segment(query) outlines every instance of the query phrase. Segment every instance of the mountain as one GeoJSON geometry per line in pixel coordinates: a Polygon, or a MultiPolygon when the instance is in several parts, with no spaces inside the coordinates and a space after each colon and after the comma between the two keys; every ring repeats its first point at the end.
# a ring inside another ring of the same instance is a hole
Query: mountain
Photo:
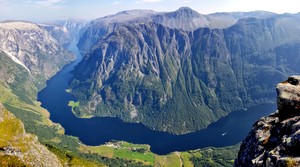
{"type": "Polygon", "coordinates": [[[209,25],[208,18],[204,15],[200,14],[193,10],[187,7],[183,7],[173,12],[157,12],[149,10],[133,10],[120,12],[116,14],[97,19],[92,21],[83,28],[81,32],[81,37],[79,41],[78,46],[81,52],[87,53],[100,38],[111,33],[113,30],[121,24],[126,24],[149,23],[158,23],[171,28],[180,28],[186,30],[194,30],[200,27],[208,27],[209,25]]]}
{"type": "Polygon", "coordinates": [[[70,62],[75,59],[75,56],[69,52],[63,49],[63,47],[59,44],[57,40],[52,37],[46,30],[37,24],[28,22],[15,21],[13,22],[0,22],[0,50],[3,52],[13,60],[22,66],[33,76],[35,84],[37,85],[39,89],[45,86],[45,82],[66,64],[70,62]]]}
{"type": "MultiPolygon", "coordinates": [[[[0,53],[0,112],[0,166],[86,166],[105,166],[104,163],[108,166],[116,165],[121,166],[120,164],[128,166],[143,166],[141,163],[124,159],[116,159],[119,157],[106,157],[103,155],[96,155],[91,153],[91,149],[84,149],[88,152],[81,150],[81,147],[87,147],[80,142],[78,138],[66,135],[63,128],[60,124],[52,122],[50,119],[50,113],[45,109],[41,107],[41,103],[36,100],[37,98],[38,89],[35,76],[31,75],[30,71],[21,64],[1,50],[0,53]]],[[[63,59],[68,55],[61,55],[63,59]]],[[[16,40],[17,44],[22,40],[16,40]]],[[[40,39],[36,39],[38,44],[39,40],[40,39]]],[[[67,51],[63,53],[69,54],[67,51]]],[[[42,83],[45,84],[46,80],[42,83]]]]}
{"type": "Polygon", "coordinates": [[[262,118],[254,124],[249,134],[241,145],[238,157],[235,161],[235,166],[242,166],[240,167],[249,166],[281,166],[283,167],[300,166],[300,156],[299,152],[300,146],[300,109],[299,111],[300,99],[299,95],[300,93],[299,84],[300,80],[300,76],[293,76],[288,78],[288,80],[277,85],[277,94],[278,92],[277,102],[278,110],[274,113],[266,117],[262,118]]]}
{"type": "Polygon", "coordinates": [[[219,28],[224,28],[229,27],[236,23],[239,19],[244,18],[268,18],[276,15],[278,14],[270,12],[262,11],[254,11],[252,12],[225,12],[209,14],[208,16],[210,24],[210,27],[219,28]]]}
{"type": "Polygon", "coordinates": [[[150,151],[150,146],[146,145],[138,145],[120,141],[118,148],[114,148],[109,145],[93,146],[87,146],[81,143],[78,138],[66,135],[62,126],[49,120],[49,113],[44,109],[40,105],[36,100],[37,89],[28,71],[23,67],[15,62],[3,52],[0,52],[0,102],[4,104],[0,106],[0,166],[60,166],[61,163],[64,166],[148,166],[175,166],[180,166],[180,164],[195,164],[202,165],[209,164],[213,165],[232,166],[238,150],[238,145],[230,147],[218,148],[207,148],[196,150],[189,152],[175,152],[164,156],[155,154],[150,151]]]}
{"type": "Polygon", "coordinates": [[[59,21],[55,21],[46,23],[39,23],[38,25],[42,27],[48,31],[51,35],[53,37],[63,46],[65,47],[65,48],[69,46],[73,39],[73,38],[77,38],[80,30],[82,29],[85,24],[85,21],[77,20],[57,20],[59,21]]]}
{"type": "Polygon", "coordinates": [[[89,52],[89,51],[98,40],[99,39],[113,31],[114,27],[119,23],[122,24],[126,23],[128,24],[132,23],[145,22],[151,22],[151,18],[150,17],[156,12],[149,10],[133,10],[129,11],[125,11],[117,13],[118,14],[108,16],[94,20],[86,24],[81,30],[79,34],[78,48],[79,48],[81,52],[85,53],[89,52]]]}
{"type": "MultiPolygon", "coordinates": [[[[174,166],[178,166],[182,165],[186,166],[194,164],[201,165],[233,166],[233,161],[237,154],[238,145],[229,147],[219,148],[207,148],[195,150],[187,152],[176,152],[165,155],[156,155],[150,151],[150,146],[133,144],[121,141],[115,142],[119,145],[116,149],[108,144],[99,146],[89,146],[85,145],[76,137],[66,135],[64,129],[61,125],[50,120],[50,114],[46,109],[42,108],[40,102],[37,101],[37,93],[39,90],[36,84],[36,76],[31,75],[30,69],[17,59],[0,50],[0,147],[0,166],[174,166]]],[[[15,39],[16,45],[23,45],[22,43],[31,44],[30,38],[26,41],[15,39]]],[[[38,52],[39,47],[34,47],[31,49],[38,49],[34,52],[38,52]]],[[[51,33],[44,33],[40,35],[51,35],[51,33]]],[[[36,43],[39,43],[40,38],[36,38],[36,43]]],[[[5,41],[10,39],[6,38],[0,40],[5,41]]],[[[67,55],[61,55],[63,59],[67,55]]],[[[53,36],[49,38],[55,39],[53,36]]],[[[69,54],[67,51],[63,53],[69,54]]],[[[38,60],[43,62],[44,60],[38,60]]]]}
{"type": "Polygon", "coordinates": [[[44,24],[39,24],[39,26],[41,26],[50,33],[52,37],[53,37],[63,46],[67,46],[71,43],[72,39],[70,34],[67,28],[64,26],[53,24],[48,24],[42,23],[44,24]]]}
{"type": "Polygon", "coordinates": [[[197,12],[187,7],[182,7],[177,10],[173,12],[161,13],[154,15],[150,18],[152,18],[153,22],[158,23],[170,28],[177,28],[185,30],[194,30],[201,27],[208,27],[210,26],[210,22],[208,20],[207,16],[200,14],[197,12]]]}
{"type": "MultiPolygon", "coordinates": [[[[86,114],[94,116],[114,116],[130,122],[140,122],[153,129],[178,134],[186,133],[205,128],[211,123],[233,111],[253,106],[259,104],[273,101],[275,92],[271,87],[288,75],[300,72],[297,66],[299,60],[300,28],[297,23],[300,19],[298,15],[283,14],[270,17],[261,17],[257,18],[249,17],[240,19],[233,25],[227,28],[217,29],[206,27],[190,31],[177,28],[171,28],[158,23],[146,22],[115,23],[114,28],[101,34],[93,34],[91,30],[98,30],[102,29],[100,22],[93,21],[86,30],[78,44],[80,48],[87,48],[85,44],[81,47],[82,41],[96,41],[92,48],[79,65],[74,69],[74,78],[70,84],[71,92],[80,102],[80,106],[76,112],[79,117],[86,114]]],[[[179,10],[189,16],[196,14],[183,8],[179,10]]]]}
{"type": "Polygon", "coordinates": [[[83,20],[78,20],[71,19],[67,20],[61,20],[53,21],[53,24],[57,24],[58,25],[66,28],[70,33],[70,34],[74,35],[79,33],[80,29],[83,28],[87,21],[83,20]]]}
{"type": "Polygon", "coordinates": [[[181,29],[187,31],[193,31],[199,28],[207,27],[212,29],[219,28],[227,28],[231,26],[236,23],[238,19],[245,18],[267,18],[276,15],[275,13],[261,11],[249,12],[216,13],[207,15],[201,14],[188,7],[183,7],[173,12],[157,12],[149,10],[132,10],[120,12],[114,15],[111,15],[94,20],[84,26],[80,34],[81,37],[78,44],[79,49],[84,53],[87,53],[100,38],[111,33],[118,25],[122,24],[153,23],[157,23],[169,28],[177,29],[181,29]]]}

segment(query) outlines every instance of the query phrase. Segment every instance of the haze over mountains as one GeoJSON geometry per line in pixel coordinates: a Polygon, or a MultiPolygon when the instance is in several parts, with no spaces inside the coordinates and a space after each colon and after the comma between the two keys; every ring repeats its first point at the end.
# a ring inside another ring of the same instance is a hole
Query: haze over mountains
{"type": "MultiPolygon", "coordinates": [[[[136,150],[130,148],[129,152],[143,156],[151,156],[151,162],[143,159],[124,158],[119,155],[109,155],[97,152],[97,148],[87,147],[76,138],[65,135],[62,127],[49,119],[49,113],[42,108],[36,100],[37,92],[45,86],[47,81],[66,64],[74,60],[75,56],[66,49],[72,41],[78,39],[78,48],[83,55],[83,59],[73,72],[73,78],[70,82],[69,92],[79,101],[80,105],[74,109],[74,114],[79,117],[88,116],[101,116],[118,117],[125,121],[141,123],[152,129],[175,134],[183,134],[206,128],[210,124],[234,111],[265,103],[274,102],[276,97],[274,87],[278,82],[284,80],[288,76],[300,72],[298,65],[300,61],[300,14],[277,14],[265,11],[221,13],[202,15],[187,7],[183,7],[173,12],[156,12],[148,10],[139,10],[125,11],[88,22],[76,21],[59,21],[43,23],[33,23],[22,21],[0,22],[0,89],[1,115],[8,110],[24,123],[26,131],[37,135],[40,142],[56,155],[62,164],[81,165],[83,162],[90,165],[104,165],[121,164],[141,166],[165,164],[166,157],[162,158],[155,155],[148,150],[144,153],[138,154],[136,150]]],[[[196,164],[233,165],[232,156],[236,155],[236,148],[226,148],[231,156],[226,153],[216,156],[205,155],[206,159],[196,156],[199,150],[189,153],[174,153],[173,157],[177,158],[179,164],[191,163],[196,164]]],[[[0,155],[11,156],[4,151],[4,146],[0,145],[0,155]]],[[[16,148],[22,152],[21,147],[12,143],[8,148],[16,148]]],[[[53,163],[57,163],[57,158],[53,157],[53,163]]],[[[36,145],[40,146],[37,141],[33,140],[36,145]]],[[[42,145],[40,150],[45,149],[42,145]]]]}
{"type": "Polygon", "coordinates": [[[78,45],[81,51],[87,52],[93,45],[97,39],[106,33],[111,32],[115,26],[121,23],[126,24],[149,23],[154,22],[165,26],[171,28],[182,29],[187,31],[191,31],[202,27],[217,28],[226,28],[236,23],[238,19],[243,18],[253,17],[258,18],[269,17],[277,14],[263,11],[247,12],[218,13],[207,15],[200,14],[193,10],[187,7],[183,7],[173,12],[162,12],[162,13],[149,10],[133,10],[120,12],[116,14],[97,19],[92,21],[87,25],[83,28],[82,33],[83,33],[78,45]],[[85,36],[89,36],[88,40],[86,40],[85,36]],[[93,33],[95,37],[91,37],[93,33]]]}

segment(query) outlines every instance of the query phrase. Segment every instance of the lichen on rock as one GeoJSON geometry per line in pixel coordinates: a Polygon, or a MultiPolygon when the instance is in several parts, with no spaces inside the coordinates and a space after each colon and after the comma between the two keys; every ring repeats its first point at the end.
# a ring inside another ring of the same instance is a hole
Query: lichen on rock
{"type": "Polygon", "coordinates": [[[300,115],[300,76],[291,76],[287,80],[283,82],[278,84],[276,89],[278,94],[277,101],[278,108],[280,116],[284,119],[285,118],[294,117],[292,116],[300,115]]]}
{"type": "Polygon", "coordinates": [[[291,76],[285,81],[278,84],[276,88],[278,95],[277,99],[278,111],[266,117],[262,118],[253,125],[252,129],[244,141],[242,142],[238,156],[238,157],[235,161],[235,167],[256,166],[262,166],[271,167],[276,166],[289,167],[300,166],[300,95],[300,76],[291,76]]]}

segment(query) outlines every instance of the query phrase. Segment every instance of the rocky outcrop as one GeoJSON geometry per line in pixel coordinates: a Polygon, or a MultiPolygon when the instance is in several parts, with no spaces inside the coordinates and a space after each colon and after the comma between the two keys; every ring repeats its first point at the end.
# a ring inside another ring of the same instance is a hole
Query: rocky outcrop
{"type": "Polygon", "coordinates": [[[261,119],[254,124],[251,131],[247,137],[242,143],[238,156],[235,162],[236,167],[256,166],[275,167],[293,167],[300,166],[300,110],[299,106],[300,100],[300,76],[292,76],[286,81],[278,84],[277,86],[278,100],[277,98],[278,111],[268,116],[261,119]]]}
{"type": "Polygon", "coordinates": [[[43,145],[39,143],[38,138],[34,135],[26,133],[24,129],[24,126],[20,120],[19,120],[12,114],[7,110],[0,103],[0,166],[37,166],[58,167],[62,166],[58,158],[43,145]]]}
{"type": "Polygon", "coordinates": [[[300,116],[300,87],[299,83],[300,79],[300,76],[291,76],[293,77],[289,77],[288,80],[277,85],[277,90],[278,96],[277,100],[278,104],[278,109],[281,119],[290,118],[296,116],[300,116]]]}

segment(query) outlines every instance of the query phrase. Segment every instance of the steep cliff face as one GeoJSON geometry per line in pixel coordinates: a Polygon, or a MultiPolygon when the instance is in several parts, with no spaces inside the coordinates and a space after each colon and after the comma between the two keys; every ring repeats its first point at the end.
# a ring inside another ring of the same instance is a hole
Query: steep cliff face
{"type": "Polygon", "coordinates": [[[117,13],[118,14],[108,16],[94,20],[87,24],[81,29],[80,34],[80,38],[78,43],[78,47],[80,51],[84,53],[88,53],[93,46],[93,45],[97,43],[97,41],[106,35],[112,32],[118,24],[122,24],[126,23],[129,24],[133,24],[143,22],[151,22],[151,18],[150,17],[155,14],[155,12],[150,10],[132,10],[130,11],[125,11],[117,13]]]}
{"type": "Polygon", "coordinates": [[[45,81],[55,74],[61,67],[72,60],[76,57],[70,53],[65,51],[62,47],[47,31],[36,24],[32,23],[24,22],[4,22],[0,24],[0,49],[4,52],[13,60],[17,63],[21,65],[30,72],[34,79],[37,86],[40,88],[44,85],[45,81]]]}
{"type": "Polygon", "coordinates": [[[288,80],[277,85],[277,90],[278,96],[277,100],[278,110],[269,116],[263,118],[254,124],[251,131],[247,137],[242,143],[238,156],[235,162],[235,166],[239,166],[243,167],[248,166],[274,166],[293,167],[300,166],[300,107],[299,109],[300,103],[300,76],[293,76],[288,78],[288,80]]]}
{"type": "Polygon", "coordinates": [[[56,156],[52,153],[44,146],[40,144],[36,136],[31,134],[25,133],[24,126],[21,121],[16,118],[0,104],[0,166],[46,166],[51,167],[56,166],[58,167],[62,166],[56,156]]]}
{"type": "Polygon", "coordinates": [[[62,20],[60,21],[55,21],[47,23],[40,23],[39,26],[40,26],[47,30],[51,35],[54,38],[63,46],[66,48],[67,48],[74,38],[78,38],[79,32],[84,25],[85,25],[85,21],[73,20],[62,20]]]}
{"type": "Polygon", "coordinates": [[[95,44],[102,38],[114,31],[115,28],[120,24],[134,24],[157,23],[162,25],[165,27],[175,29],[181,29],[185,31],[193,31],[199,28],[207,27],[212,29],[217,28],[227,28],[231,26],[237,22],[241,18],[267,18],[271,17],[276,14],[272,13],[259,11],[255,12],[247,12],[225,13],[220,13],[205,15],[198,13],[192,9],[187,7],[183,7],[173,12],[157,12],[149,10],[134,10],[119,12],[119,13],[94,20],[88,24],[85,25],[80,34],[81,37],[78,44],[80,51],[84,53],[88,53],[93,46],[95,44]]]}
{"type": "MultiPolygon", "coordinates": [[[[206,126],[212,121],[225,114],[223,111],[213,113],[204,103],[201,95],[197,100],[197,107],[194,102],[190,102],[188,93],[195,89],[195,94],[190,96],[197,96],[203,89],[192,74],[191,82],[197,82],[190,90],[186,90],[184,72],[181,68],[185,63],[181,62],[182,59],[186,59],[191,53],[191,46],[189,37],[189,33],[183,31],[170,29],[161,25],[153,24],[146,25],[142,24],[131,26],[122,26],[117,29],[104,40],[99,41],[93,52],[85,57],[85,60],[78,67],[75,72],[76,79],[80,81],[79,86],[74,79],[73,85],[76,90],[72,93],[82,100],[83,112],[90,112],[94,115],[109,116],[117,116],[129,121],[141,121],[154,129],[169,131],[176,133],[180,131],[188,132],[192,128],[198,129],[206,126]],[[181,116],[191,120],[191,121],[182,120],[181,116]],[[184,108],[191,112],[181,112],[184,108]],[[202,117],[207,118],[204,120],[198,120],[202,117]],[[183,103],[177,103],[181,98],[183,103]],[[204,109],[206,112],[196,112],[204,109]],[[178,121],[170,121],[175,118],[178,121]],[[84,92],[89,92],[93,94],[82,93],[84,92]]],[[[188,70],[187,65],[184,69],[188,70]]]]}
{"type": "Polygon", "coordinates": [[[266,12],[262,11],[246,12],[218,13],[205,15],[198,13],[192,9],[187,7],[182,7],[177,10],[173,12],[157,12],[149,10],[132,10],[120,12],[114,15],[111,15],[97,19],[85,25],[80,34],[81,37],[78,44],[78,47],[82,53],[88,53],[93,46],[99,40],[106,35],[112,32],[118,24],[134,24],[157,23],[169,28],[176,29],[181,29],[185,31],[193,31],[199,28],[207,27],[212,29],[216,28],[220,29],[227,28],[231,26],[236,23],[239,19],[244,18],[269,18],[276,15],[275,13],[266,12]]]}
{"type": "Polygon", "coordinates": [[[269,102],[276,96],[271,87],[288,75],[300,71],[296,64],[299,60],[298,48],[299,44],[300,30],[296,23],[300,18],[296,15],[279,15],[274,17],[241,19],[234,25],[225,29],[217,29],[201,28],[194,31],[186,31],[179,29],[173,29],[157,23],[149,23],[115,24],[113,31],[100,38],[91,51],[78,66],[75,70],[73,83],[71,87],[74,89],[73,93],[82,103],[78,116],[82,112],[100,116],[117,116],[127,121],[135,121],[142,122],[152,128],[177,133],[185,133],[203,128],[212,122],[232,111],[251,106],[264,102],[269,102]],[[293,55],[286,56],[285,52],[293,48],[293,55]]]}
{"type": "Polygon", "coordinates": [[[5,108],[0,108],[0,166],[50,166],[52,167],[61,166],[58,162],[56,157],[46,149],[48,149],[56,155],[64,166],[106,166],[101,164],[107,164],[107,166],[112,166],[119,163],[123,165],[133,165],[137,163],[131,161],[126,161],[123,159],[110,159],[103,157],[100,155],[98,156],[81,152],[80,148],[82,145],[78,138],[70,136],[64,134],[64,130],[61,125],[54,123],[49,119],[50,115],[49,112],[40,106],[40,102],[36,101],[38,89],[35,86],[33,78],[27,70],[21,65],[12,60],[8,55],[1,51],[0,52],[0,102],[5,108]],[[47,146],[46,147],[40,144],[41,143],[47,146]]]}
{"type": "Polygon", "coordinates": [[[40,24],[38,25],[42,27],[50,33],[52,37],[53,37],[63,46],[67,47],[70,43],[72,41],[72,37],[70,33],[66,27],[64,26],[59,25],[54,23],[43,23],[45,24],[40,24]]]}
{"type": "Polygon", "coordinates": [[[234,25],[225,29],[219,29],[201,28],[194,31],[185,31],[181,29],[173,29],[157,23],[146,23],[116,24],[112,32],[101,37],[74,71],[74,79],[71,85],[72,93],[80,100],[81,104],[77,113],[79,117],[82,113],[99,116],[116,116],[128,121],[141,122],[152,128],[179,134],[202,129],[212,122],[232,111],[248,107],[265,102],[271,102],[275,96],[275,92],[271,87],[291,73],[300,72],[296,65],[299,61],[300,28],[292,25],[300,19],[297,15],[279,15],[275,17],[241,19],[234,25]],[[293,55],[286,56],[285,52],[293,48],[293,55]],[[266,78],[262,82],[261,78],[266,78]]]}
{"type": "Polygon", "coordinates": [[[156,12],[149,10],[136,10],[126,11],[120,12],[116,14],[97,19],[88,24],[82,29],[82,33],[78,45],[79,49],[86,54],[98,41],[100,39],[106,35],[111,33],[117,27],[121,24],[127,24],[150,23],[157,23],[161,24],[166,27],[171,28],[175,28],[190,31],[194,30],[201,27],[208,27],[210,23],[207,16],[200,14],[195,11],[187,7],[183,7],[173,12],[156,12]]]}

